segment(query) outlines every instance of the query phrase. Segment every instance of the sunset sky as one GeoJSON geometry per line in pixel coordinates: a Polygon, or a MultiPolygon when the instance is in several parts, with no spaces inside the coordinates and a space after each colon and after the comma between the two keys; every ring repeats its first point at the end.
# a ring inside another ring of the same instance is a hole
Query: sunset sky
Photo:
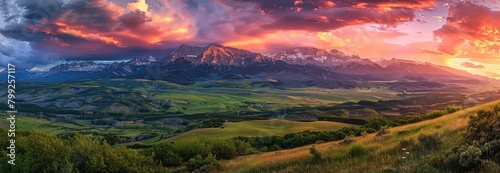
{"type": "Polygon", "coordinates": [[[337,49],[349,54],[356,54],[364,58],[375,60],[383,58],[395,58],[429,62],[452,67],[483,75],[500,79],[500,4],[493,0],[345,0],[171,0],[49,0],[45,1],[29,0],[19,0],[0,4],[0,62],[5,63],[10,62],[32,67],[41,67],[63,60],[120,60],[149,55],[166,56],[169,50],[183,44],[202,46],[213,43],[250,50],[255,52],[268,53],[298,46],[316,47],[328,50],[337,49]]]}

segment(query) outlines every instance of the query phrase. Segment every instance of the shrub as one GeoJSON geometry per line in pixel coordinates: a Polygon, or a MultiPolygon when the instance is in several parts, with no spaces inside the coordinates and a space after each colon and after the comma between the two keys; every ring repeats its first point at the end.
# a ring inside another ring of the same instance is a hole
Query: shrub
{"type": "Polygon", "coordinates": [[[448,114],[451,113],[453,113],[461,110],[464,108],[461,106],[447,106],[445,109],[445,110],[448,114]]]}
{"type": "Polygon", "coordinates": [[[221,168],[221,165],[219,161],[211,154],[210,154],[205,158],[204,159],[201,155],[197,155],[193,158],[189,159],[189,161],[185,163],[187,171],[193,171],[208,172],[216,170],[221,168]]]}
{"type": "Polygon", "coordinates": [[[381,136],[389,133],[389,131],[387,126],[384,126],[380,128],[379,132],[377,132],[376,136],[381,136]]]}
{"type": "Polygon", "coordinates": [[[203,143],[198,140],[183,140],[181,141],[175,142],[172,146],[173,151],[183,158],[184,161],[187,161],[197,155],[200,155],[204,157],[208,156],[208,154],[212,152],[211,151],[210,145],[203,143]]]}
{"type": "Polygon", "coordinates": [[[442,143],[442,141],[437,133],[433,133],[435,134],[426,135],[424,134],[420,134],[418,138],[419,143],[418,145],[420,149],[426,150],[434,150],[438,148],[442,143]]]}
{"type": "Polygon", "coordinates": [[[369,134],[365,131],[362,131],[361,134],[361,136],[365,137],[366,136],[369,134]]]}
{"type": "Polygon", "coordinates": [[[376,117],[371,119],[362,127],[371,128],[376,130],[380,130],[383,126],[390,126],[393,124],[389,120],[383,117],[376,117]]]}
{"type": "Polygon", "coordinates": [[[269,149],[270,151],[274,151],[279,150],[282,148],[280,147],[276,144],[272,145],[269,149]]]}
{"type": "Polygon", "coordinates": [[[158,162],[162,163],[163,166],[170,166],[174,167],[175,166],[180,166],[182,162],[182,157],[181,157],[172,151],[172,145],[167,143],[160,143],[162,144],[155,145],[151,150],[154,156],[153,157],[154,160],[158,162]]]}
{"type": "Polygon", "coordinates": [[[433,111],[432,111],[426,114],[424,118],[425,120],[430,119],[432,119],[440,117],[446,114],[448,112],[441,110],[435,110],[433,111]]]}
{"type": "Polygon", "coordinates": [[[471,116],[469,121],[468,132],[465,138],[469,141],[477,140],[482,144],[490,141],[496,139],[500,139],[500,126],[499,115],[498,117],[499,112],[492,109],[487,109],[483,110],[479,110],[475,115],[471,116]]]}
{"type": "MultiPolygon", "coordinates": [[[[442,155],[435,156],[432,163],[437,168],[448,171],[457,172],[498,172],[500,169],[499,165],[486,159],[491,159],[498,161],[500,149],[500,125],[499,117],[500,103],[497,104],[489,108],[477,111],[475,114],[470,117],[469,124],[467,128],[466,138],[467,144],[462,146],[453,148],[442,155]]],[[[430,145],[437,142],[432,142],[435,137],[422,139],[422,141],[419,136],[419,141],[430,145]]],[[[447,107],[447,111],[457,111],[453,108],[447,107]]]]}
{"type": "Polygon", "coordinates": [[[362,155],[366,154],[367,151],[366,150],[362,145],[358,144],[355,144],[351,146],[348,150],[348,152],[349,156],[354,157],[362,156],[362,155]]]}
{"type": "Polygon", "coordinates": [[[310,153],[313,157],[313,161],[320,161],[322,159],[322,155],[319,151],[315,146],[312,146],[310,149],[310,153]]]}
{"type": "Polygon", "coordinates": [[[354,142],[356,140],[352,139],[355,137],[353,136],[346,136],[343,141],[342,141],[338,144],[343,145],[348,145],[354,142]]]}
{"type": "Polygon", "coordinates": [[[335,139],[338,140],[346,138],[347,135],[345,133],[337,131],[334,136],[335,139]]]}
{"type": "Polygon", "coordinates": [[[481,163],[481,158],[482,153],[480,149],[473,146],[469,146],[467,147],[463,147],[458,150],[459,156],[459,163],[462,167],[471,169],[472,168],[477,168],[481,163]]]}
{"type": "Polygon", "coordinates": [[[480,172],[489,173],[497,173],[500,169],[500,165],[499,165],[496,163],[492,161],[488,160],[482,162],[482,171],[480,172]]]}
{"type": "Polygon", "coordinates": [[[218,140],[211,140],[208,142],[211,147],[211,153],[218,159],[224,159],[228,160],[233,158],[236,157],[237,153],[237,149],[233,141],[231,141],[216,139],[218,140]]]}
{"type": "Polygon", "coordinates": [[[255,150],[249,143],[239,140],[233,140],[234,144],[236,148],[237,153],[239,154],[237,155],[246,155],[252,153],[253,150],[255,150]]]}

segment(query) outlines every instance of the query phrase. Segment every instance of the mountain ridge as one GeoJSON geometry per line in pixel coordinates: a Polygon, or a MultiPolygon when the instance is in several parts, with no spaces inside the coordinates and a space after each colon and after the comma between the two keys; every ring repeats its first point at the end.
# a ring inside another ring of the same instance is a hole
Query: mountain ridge
{"type": "MultiPolygon", "coordinates": [[[[162,80],[185,85],[193,84],[200,81],[215,80],[232,80],[234,76],[244,76],[250,80],[262,80],[272,78],[278,80],[280,84],[292,86],[316,85],[327,86],[331,84],[335,86],[339,83],[350,83],[376,81],[400,81],[448,83],[487,83],[498,82],[498,80],[472,74],[448,67],[402,59],[393,59],[374,61],[354,55],[347,55],[339,50],[333,49],[329,51],[312,47],[297,47],[265,55],[238,48],[228,47],[217,44],[210,44],[204,47],[187,45],[183,44],[163,58],[158,58],[151,56],[134,58],[126,62],[116,62],[109,64],[90,62],[74,62],[57,65],[45,73],[27,74],[26,79],[32,81],[61,81],[85,79],[110,78],[125,78],[162,80]]],[[[408,82],[405,86],[411,86],[408,82]]]]}

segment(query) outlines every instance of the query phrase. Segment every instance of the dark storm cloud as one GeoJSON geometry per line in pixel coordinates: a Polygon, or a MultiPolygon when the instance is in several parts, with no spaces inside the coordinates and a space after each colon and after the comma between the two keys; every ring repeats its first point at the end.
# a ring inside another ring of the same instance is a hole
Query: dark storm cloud
{"type": "Polygon", "coordinates": [[[414,10],[420,10],[431,9],[437,5],[437,0],[402,0],[398,1],[390,0],[340,0],[336,1],[322,0],[311,1],[303,0],[278,0],[274,1],[262,0],[243,0],[240,2],[253,2],[257,4],[256,8],[260,12],[268,15],[276,21],[263,26],[264,29],[296,30],[319,31],[324,31],[337,29],[346,26],[372,23],[393,26],[403,22],[413,21],[415,18],[414,10]]]}
{"type": "Polygon", "coordinates": [[[420,9],[430,9],[437,5],[438,0],[333,0],[313,0],[315,1],[307,0],[239,0],[245,2],[254,2],[258,4],[258,8],[263,11],[267,13],[277,13],[285,11],[299,7],[304,11],[309,11],[325,9],[332,8],[342,8],[346,7],[353,8],[368,8],[372,9],[391,8],[396,8],[413,9],[411,10],[420,9]]]}
{"type": "Polygon", "coordinates": [[[413,11],[403,10],[394,10],[386,12],[382,12],[366,9],[335,8],[316,12],[307,12],[297,13],[293,12],[288,14],[274,16],[276,22],[264,26],[264,28],[282,29],[289,30],[325,31],[337,29],[345,26],[365,24],[373,23],[380,24],[384,24],[390,26],[394,26],[402,22],[412,21],[415,17],[413,11]]]}
{"type": "Polygon", "coordinates": [[[121,16],[120,16],[119,20],[120,20],[124,27],[132,29],[138,28],[139,27],[145,23],[151,21],[151,19],[146,16],[145,12],[140,11],[136,10],[136,11],[125,14],[121,16]]]}
{"type": "Polygon", "coordinates": [[[78,0],[65,3],[59,0],[38,1],[24,0],[18,0],[16,4],[24,9],[22,23],[12,23],[0,29],[0,33],[8,38],[28,42],[31,47],[40,54],[50,52],[52,56],[63,58],[82,59],[101,57],[108,59],[127,57],[145,54],[185,43],[207,44],[213,42],[221,42],[249,37],[256,37],[277,31],[298,30],[314,32],[319,31],[329,31],[347,26],[369,24],[379,24],[393,27],[401,23],[412,21],[415,17],[414,10],[422,10],[431,8],[436,5],[436,0],[402,0],[398,1],[386,0],[346,0],[330,1],[322,0],[308,1],[278,0],[274,1],[262,0],[222,0],[204,1],[186,0],[180,1],[158,0],[132,0],[127,2],[110,0],[78,0]],[[133,7],[138,9],[131,9],[130,3],[134,3],[133,7]]]}

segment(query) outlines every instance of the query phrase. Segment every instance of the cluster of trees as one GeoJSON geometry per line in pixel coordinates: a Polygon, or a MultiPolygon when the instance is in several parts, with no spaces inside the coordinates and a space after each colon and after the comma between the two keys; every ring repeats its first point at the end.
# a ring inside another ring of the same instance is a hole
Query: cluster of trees
{"type": "Polygon", "coordinates": [[[220,164],[218,160],[228,160],[240,155],[245,155],[258,152],[247,143],[239,140],[231,139],[228,140],[220,139],[198,138],[196,139],[185,140],[172,143],[164,143],[156,145],[151,148],[145,150],[144,154],[153,158],[157,162],[164,166],[173,167],[186,166],[187,171],[208,171],[220,168],[220,164]]]}
{"type": "MultiPolygon", "coordinates": [[[[16,133],[16,156],[15,167],[8,164],[0,164],[0,172],[20,172],[24,173],[47,172],[58,172],[62,173],[81,172],[90,172],[94,173],[109,172],[171,172],[173,167],[182,167],[188,171],[196,171],[207,172],[212,170],[221,168],[220,160],[228,160],[240,155],[244,155],[258,152],[246,142],[232,139],[227,140],[219,139],[200,138],[196,139],[179,141],[174,143],[164,143],[152,146],[146,147],[140,150],[118,146],[112,148],[108,143],[98,139],[93,139],[87,136],[79,134],[75,134],[64,138],[49,136],[44,134],[33,132],[25,132],[21,131],[16,133]]],[[[10,159],[7,155],[7,150],[0,150],[0,162],[7,163],[10,159]]],[[[10,144],[7,135],[0,135],[0,146],[9,146],[10,144]]],[[[0,133],[8,134],[6,130],[0,128],[0,133]]]]}
{"type": "MultiPolygon", "coordinates": [[[[148,157],[142,154],[137,150],[120,147],[112,147],[106,143],[102,143],[96,139],[91,139],[86,136],[78,134],[68,138],[64,139],[34,132],[21,132],[16,132],[16,146],[15,166],[8,164],[0,164],[0,172],[19,172],[26,173],[49,172],[69,173],[74,172],[91,172],[95,173],[106,172],[169,172],[170,170],[156,163],[152,157],[148,157]]],[[[10,159],[7,155],[7,150],[0,150],[0,162],[7,163],[10,159]]],[[[7,135],[0,135],[0,146],[9,146],[10,144],[7,135]]],[[[7,134],[6,130],[0,128],[0,133],[7,134]]]]}
{"type": "Polygon", "coordinates": [[[210,118],[212,119],[208,119],[201,122],[201,128],[214,128],[223,126],[223,124],[225,121],[224,119],[218,118],[210,118]]]}
{"type": "Polygon", "coordinates": [[[328,117],[318,117],[318,120],[321,121],[330,121],[337,122],[346,123],[350,124],[363,125],[367,123],[367,121],[362,119],[347,118],[341,117],[332,116],[328,117]]]}

